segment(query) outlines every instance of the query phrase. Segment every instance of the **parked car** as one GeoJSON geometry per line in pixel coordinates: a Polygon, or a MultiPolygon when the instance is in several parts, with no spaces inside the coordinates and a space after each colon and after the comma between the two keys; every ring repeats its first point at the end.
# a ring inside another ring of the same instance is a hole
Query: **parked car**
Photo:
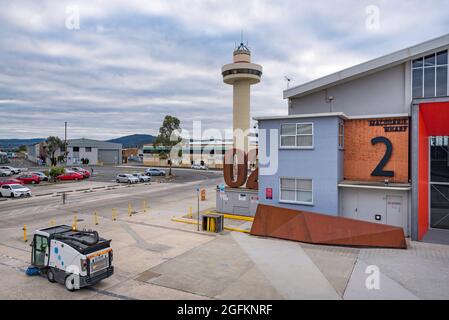
{"type": "Polygon", "coordinates": [[[32,174],[37,175],[40,179],[40,181],[49,181],[49,180],[48,176],[41,172],[31,172],[32,174]]]}
{"type": "Polygon", "coordinates": [[[80,173],[73,171],[66,170],[66,172],[56,177],[57,180],[61,181],[65,181],[74,180],[74,181],[83,180],[84,178],[84,176],[80,173]]]}
{"type": "Polygon", "coordinates": [[[135,173],[132,175],[138,178],[140,182],[149,182],[151,181],[151,177],[146,175],[142,173],[135,173]]]}
{"type": "Polygon", "coordinates": [[[191,169],[200,170],[206,170],[208,169],[207,166],[199,164],[193,164],[191,167],[191,169]]]}
{"type": "Polygon", "coordinates": [[[138,183],[139,181],[140,180],[136,177],[130,174],[119,174],[118,176],[117,174],[116,181],[118,183],[138,183]]]}
{"type": "Polygon", "coordinates": [[[40,182],[40,177],[37,175],[29,173],[25,173],[20,175],[15,179],[20,180],[22,184],[39,184],[40,182]]]}
{"type": "Polygon", "coordinates": [[[7,176],[11,176],[13,174],[10,170],[4,169],[0,169],[0,176],[4,177],[7,176]]]}
{"type": "Polygon", "coordinates": [[[8,170],[12,172],[13,174],[17,174],[21,172],[21,169],[12,167],[10,166],[0,166],[0,169],[8,170]]]}
{"type": "Polygon", "coordinates": [[[146,170],[145,173],[148,176],[164,176],[166,175],[165,171],[160,169],[154,168],[150,168],[146,170]]]}
{"type": "Polygon", "coordinates": [[[0,182],[0,186],[10,184],[21,184],[21,181],[16,179],[7,179],[9,180],[1,181],[0,182]]]}
{"type": "Polygon", "coordinates": [[[13,198],[18,197],[30,197],[31,195],[31,190],[28,188],[20,184],[3,184],[0,189],[0,193],[2,197],[9,197],[13,198]]]}
{"type": "Polygon", "coordinates": [[[71,170],[78,173],[82,174],[84,177],[85,178],[89,178],[91,175],[91,173],[87,170],[83,168],[79,167],[73,167],[69,169],[71,170]]]}

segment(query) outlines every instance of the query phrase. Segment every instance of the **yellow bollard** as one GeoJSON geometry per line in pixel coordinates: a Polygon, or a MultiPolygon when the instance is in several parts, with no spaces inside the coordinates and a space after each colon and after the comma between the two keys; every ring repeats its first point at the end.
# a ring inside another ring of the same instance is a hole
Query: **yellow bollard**
{"type": "Polygon", "coordinates": [[[193,217],[192,208],[192,206],[190,206],[189,209],[189,215],[188,215],[190,219],[193,217]]]}
{"type": "Polygon", "coordinates": [[[117,220],[117,212],[115,208],[113,208],[112,211],[112,220],[115,221],[117,220]]]}
{"type": "Polygon", "coordinates": [[[72,228],[74,231],[77,230],[77,221],[78,223],[77,215],[74,215],[72,228]]]}
{"type": "Polygon", "coordinates": [[[143,200],[143,204],[142,205],[144,214],[147,210],[147,207],[146,200],[143,200]]]}
{"type": "Polygon", "coordinates": [[[23,238],[24,242],[27,242],[27,231],[26,224],[24,224],[23,229],[23,238]]]}
{"type": "Polygon", "coordinates": [[[94,211],[94,221],[95,225],[98,225],[99,224],[98,215],[96,211],[94,211]]]}
{"type": "Polygon", "coordinates": [[[52,227],[56,225],[56,223],[55,219],[51,219],[50,223],[50,227],[52,227]]]}
{"type": "Polygon", "coordinates": [[[128,216],[131,217],[132,215],[132,207],[131,203],[128,203],[128,216]]]}

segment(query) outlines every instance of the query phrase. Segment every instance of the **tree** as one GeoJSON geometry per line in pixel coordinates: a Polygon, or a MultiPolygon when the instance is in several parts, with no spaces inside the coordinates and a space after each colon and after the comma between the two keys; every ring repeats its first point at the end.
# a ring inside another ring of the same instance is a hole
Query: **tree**
{"type": "Polygon", "coordinates": [[[27,147],[26,145],[22,145],[18,148],[18,152],[26,153],[27,151],[27,147]]]}
{"type": "Polygon", "coordinates": [[[171,149],[176,145],[182,141],[181,137],[179,135],[181,131],[180,125],[180,121],[178,118],[166,115],[164,119],[163,123],[159,130],[159,134],[156,139],[154,143],[154,147],[159,146],[163,146],[168,148],[167,156],[168,160],[169,168],[169,175],[173,174],[172,173],[172,168],[171,149]]]}
{"type": "MultiPolygon", "coordinates": [[[[51,136],[46,139],[47,144],[47,150],[50,157],[51,165],[56,167],[57,163],[56,152],[61,149],[65,150],[65,142],[63,141],[58,137],[54,136],[51,136]]],[[[65,159],[65,155],[64,153],[64,157],[65,159]]]]}

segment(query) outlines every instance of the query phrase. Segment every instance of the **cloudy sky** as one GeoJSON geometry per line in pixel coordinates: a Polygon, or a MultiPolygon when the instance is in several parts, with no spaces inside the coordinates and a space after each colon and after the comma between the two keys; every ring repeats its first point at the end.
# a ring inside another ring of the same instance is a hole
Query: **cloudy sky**
{"type": "Polygon", "coordinates": [[[263,81],[252,89],[252,115],[287,114],[286,101],[282,99],[282,91],[286,88],[285,75],[293,79],[293,86],[382,55],[444,34],[449,31],[449,0],[433,1],[397,0],[393,1],[327,0],[304,1],[210,0],[126,0],[48,1],[0,0],[0,138],[29,138],[63,134],[64,121],[69,121],[69,138],[83,137],[105,139],[136,133],[156,134],[165,114],[179,117],[183,127],[190,130],[193,120],[201,120],[203,128],[229,129],[232,124],[232,87],[222,83],[220,69],[222,65],[231,61],[234,46],[241,38],[241,30],[252,51],[253,61],[264,66],[263,81]],[[378,8],[380,21],[373,19],[378,8]],[[79,29],[76,23],[79,12],[79,29]]]}

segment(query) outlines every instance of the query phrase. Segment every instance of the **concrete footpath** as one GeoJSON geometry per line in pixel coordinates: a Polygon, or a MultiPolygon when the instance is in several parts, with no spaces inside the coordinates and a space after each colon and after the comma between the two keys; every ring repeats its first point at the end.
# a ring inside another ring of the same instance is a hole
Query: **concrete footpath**
{"type": "MultiPolygon", "coordinates": [[[[363,249],[313,245],[289,241],[251,236],[247,234],[227,231],[219,235],[197,231],[198,225],[171,221],[173,217],[185,218],[191,205],[196,212],[196,189],[199,183],[165,184],[148,188],[126,188],[109,192],[97,192],[84,194],[72,199],[70,210],[78,207],[78,228],[95,229],[104,237],[113,240],[115,275],[92,287],[71,293],[60,284],[52,284],[42,277],[28,277],[23,273],[30,260],[29,242],[23,242],[21,227],[26,223],[31,235],[33,230],[47,226],[53,218],[57,224],[72,224],[73,216],[68,209],[62,210],[60,203],[46,208],[44,199],[39,203],[30,202],[30,207],[0,210],[3,221],[0,225],[0,270],[2,282],[0,289],[0,299],[235,299],[239,300],[300,299],[449,299],[449,246],[410,242],[408,250],[374,249],[363,249]],[[134,204],[134,213],[128,215],[127,206],[130,201],[134,204]],[[117,221],[112,221],[111,208],[117,208],[117,221]],[[95,226],[92,211],[98,212],[99,224],[95,226]],[[144,210],[140,205],[145,199],[150,206],[144,210]]],[[[200,183],[207,191],[207,200],[200,202],[200,211],[205,212],[215,208],[215,188],[218,181],[213,180],[200,183]]],[[[231,221],[226,219],[224,224],[243,229],[250,227],[247,221],[231,221]]]]}

